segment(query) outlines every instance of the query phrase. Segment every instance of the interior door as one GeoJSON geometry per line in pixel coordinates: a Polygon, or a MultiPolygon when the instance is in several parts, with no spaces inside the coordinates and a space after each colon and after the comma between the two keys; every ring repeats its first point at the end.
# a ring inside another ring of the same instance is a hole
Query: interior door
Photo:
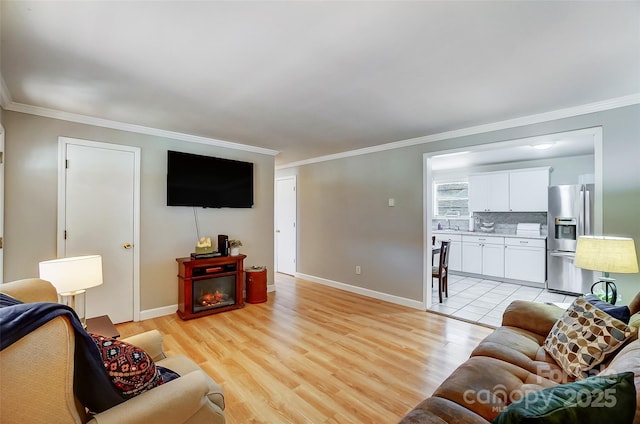
{"type": "Polygon", "coordinates": [[[92,254],[102,254],[104,284],[87,290],[86,314],[88,318],[107,314],[115,324],[138,319],[139,312],[137,266],[138,255],[137,242],[137,218],[139,150],[123,146],[69,139],[61,139],[61,150],[64,155],[63,196],[62,221],[63,234],[62,249],[58,255],[67,257],[92,254]]]}
{"type": "Polygon", "coordinates": [[[275,203],[276,207],[276,263],[277,267],[276,271],[292,275],[296,273],[296,256],[297,248],[296,225],[297,210],[296,193],[296,177],[287,177],[276,180],[276,199],[275,203]]]}

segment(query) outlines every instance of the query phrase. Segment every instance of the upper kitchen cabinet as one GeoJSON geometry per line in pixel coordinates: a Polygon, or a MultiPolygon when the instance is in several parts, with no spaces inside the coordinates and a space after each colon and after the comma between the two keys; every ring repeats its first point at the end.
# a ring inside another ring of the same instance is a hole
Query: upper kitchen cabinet
{"type": "Polygon", "coordinates": [[[471,212],[547,212],[547,193],[549,182],[549,168],[531,168],[510,171],[475,174],[469,176],[469,203],[471,212]]]}
{"type": "Polygon", "coordinates": [[[509,174],[505,172],[503,173],[488,173],[469,175],[469,203],[471,212],[484,211],[508,211],[509,207],[509,174]]]}
{"type": "Polygon", "coordinates": [[[517,212],[527,212],[548,211],[548,205],[549,168],[535,168],[509,172],[509,210],[517,212]]]}

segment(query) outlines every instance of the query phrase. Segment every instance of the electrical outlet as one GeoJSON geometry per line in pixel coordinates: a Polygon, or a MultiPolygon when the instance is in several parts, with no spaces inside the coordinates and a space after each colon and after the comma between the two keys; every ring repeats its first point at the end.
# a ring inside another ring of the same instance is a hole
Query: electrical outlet
{"type": "Polygon", "coordinates": [[[355,273],[358,275],[362,274],[361,273],[361,266],[357,265],[355,268],[355,273]]]}

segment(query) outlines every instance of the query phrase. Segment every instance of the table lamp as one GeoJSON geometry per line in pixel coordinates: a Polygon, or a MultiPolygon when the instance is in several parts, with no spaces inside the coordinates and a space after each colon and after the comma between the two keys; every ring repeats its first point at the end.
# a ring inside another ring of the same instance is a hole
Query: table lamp
{"type": "Polygon", "coordinates": [[[606,298],[611,304],[615,304],[617,297],[617,290],[615,284],[615,279],[609,277],[610,273],[639,273],[638,262],[634,242],[631,238],[596,236],[579,236],[577,243],[575,261],[574,263],[576,267],[591,270],[604,272],[604,276],[592,285],[592,293],[594,287],[598,284],[603,284],[605,288],[605,294],[606,298]],[[611,297],[609,297],[609,290],[613,291],[611,297]]]}
{"type": "Polygon", "coordinates": [[[69,306],[75,310],[83,326],[86,327],[86,289],[103,284],[102,269],[102,259],[100,255],[90,255],[88,256],[68,257],[45,261],[39,263],[39,270],[40,278],[48,281],[52,283],[56,289],[61,303],[69,306]]]}

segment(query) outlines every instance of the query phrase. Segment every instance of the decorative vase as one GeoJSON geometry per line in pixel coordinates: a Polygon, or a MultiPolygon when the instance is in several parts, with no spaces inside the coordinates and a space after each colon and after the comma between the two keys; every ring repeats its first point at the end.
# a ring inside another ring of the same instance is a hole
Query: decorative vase
{"type": "Polygon", "coordinates": [[[230,250],[230,256],[238,256],[239,254],[239,247],[231,247],[230,250]]]}

